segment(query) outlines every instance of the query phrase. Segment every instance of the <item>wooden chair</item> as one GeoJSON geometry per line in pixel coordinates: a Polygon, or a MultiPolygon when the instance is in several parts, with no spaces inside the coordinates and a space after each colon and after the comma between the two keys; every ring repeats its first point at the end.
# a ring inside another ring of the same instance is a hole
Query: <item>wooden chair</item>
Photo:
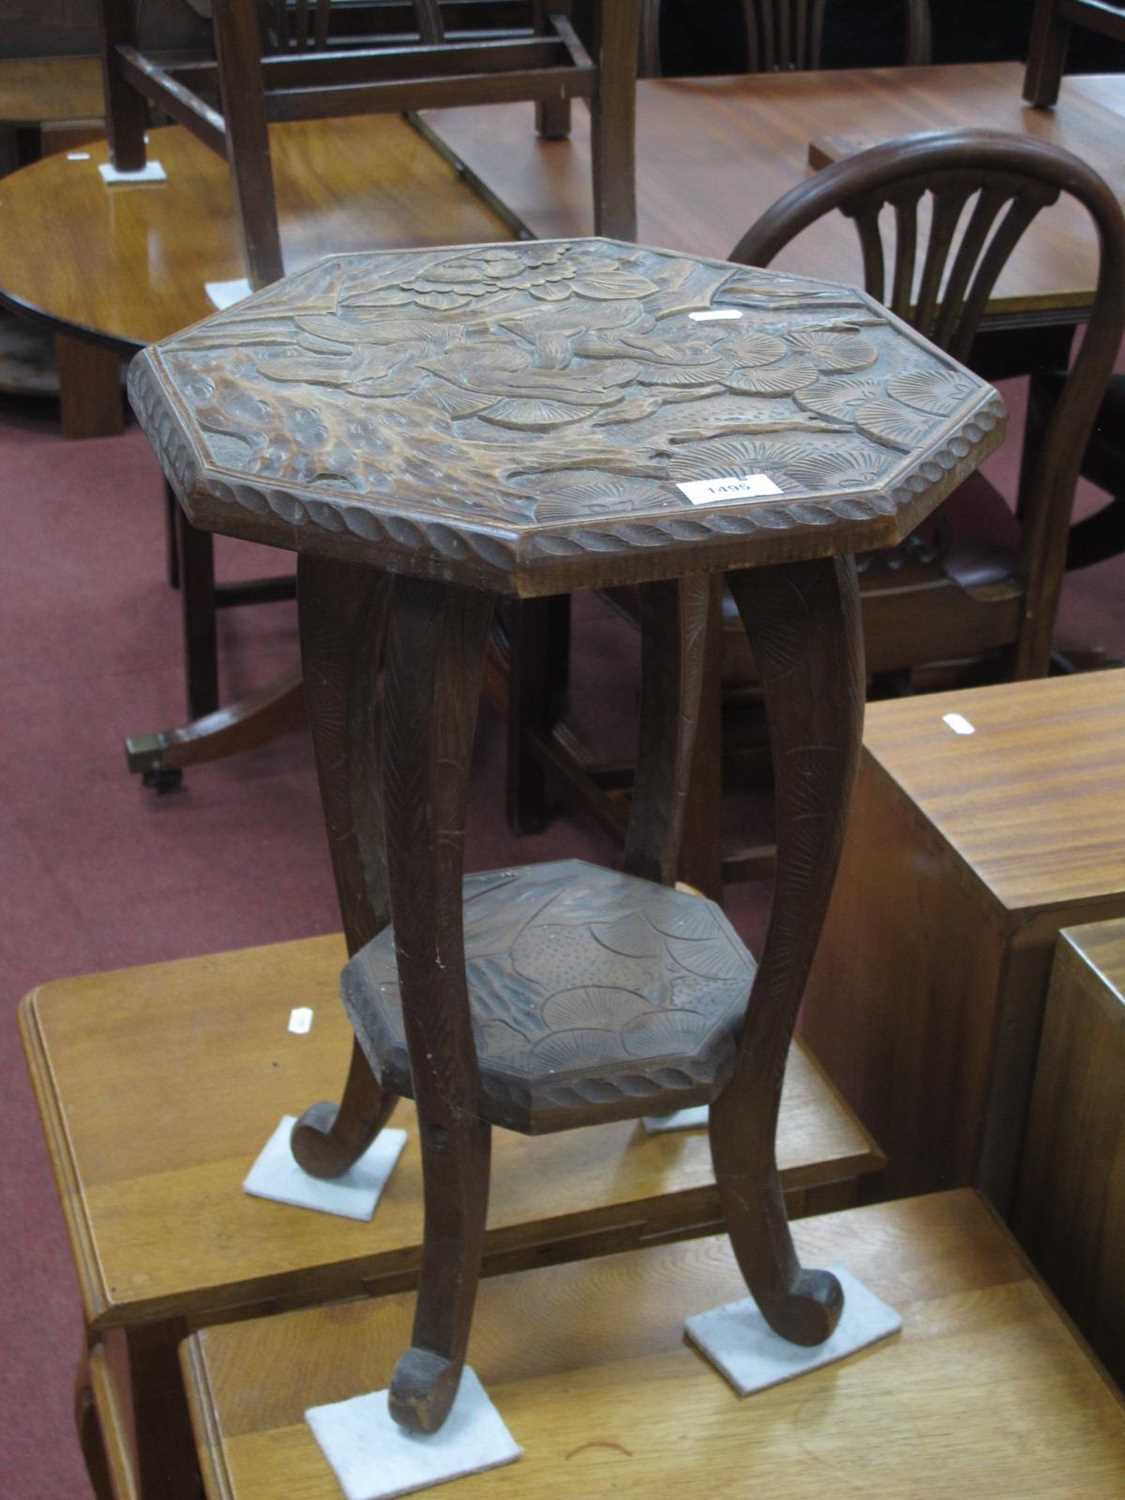
{"type": "MultiPolygon", "coordinates": [[[[1111,378],[1080,464],[1080,475],[1111,494],[1110,503],[1069,528],[1065,568],[1078,569],[1093,565],[1125,551],[1125,379],[1119,373],[1111,378]]],[[[1038,434],[1044,430],[1065,380],[1065,372],[1045,371],[1034,374],[1030,386],[1024,465],[1037,462],[1038,434]]]]}
{"type": "Polygon", "coordinates": [[[180,122],[229,161],[243,232],[248,276],[253,286],[265,285],[284,274],[266,127],[270,121],[524,100],[535,101],[539,133],[549,138],[568,135],[570,98],[587,97],[593,112],[592,166],[596,232],[626,239],[635,238],[634,145],[634,94],[638,0],[607,0],[594,6],[592,56],[569,22],[569,0],[510,0],[456,7],[456,20],[448,29],[439,0],[377,0],[341,5],[328,0],[213,0],[215,58],[154,58],[139,51],[130,0],[99,0],[109,133],[114,164],[121,170],[137,170],[145,164],[145,100],[180,122]]]}
{"type": "MultiPolygon", "coordinates": [[[[746,72],[756,72],[815,69],[820,66],[823,23],[826,0],[759,0],[740,0],[746,44],[746,72]]],[[[906,11],[906,42],[903,61],[906,66],[926,65],[931,58],[931,20],[929,0],[902,0],[906,11]]],[[[641,0],[640,39],[640,70],[643,76],[658,76],[663,72],[660,44],[660,20],[661,0],[641,0]]]]}
{"type": "Polygon", "coordinates": [[[1056,104],[1066,59],[1071,30],[1077,25],[1118,41],[1125,41],[1125,14],[1119,6],[1103,0],[1038,0],[1032,24],[1023,92],[1024,99],[1039,108],[1056,104]]]}
{"type": "MultiPolygon", "coordinates": [[[[889,554],[870,555],[860,583],[869,672],[901,674],[935,663],[987,661],[1012,677],[1040,677],[1048,670],[1052,631],[1066,561],[1072,497],[1082,455],[1116,356],[1125,322],[1125,222],[1113,194],[1101,178],[1073,155],[1033,139],[986,131],[962,130],[890,141],[826,168],[788,192],[753,225],[730,256],[745,265],[771,265],[791,240],[823,216],[839,210],[854,222],[862,245],[866,289],[957,359],[968,360],[996,278],[1034,217],[1065,191],[1085,206],[1101,247],[1100,273],[1089,328],[1042,437],[1038,460],[1022,477],[1018,523],[1001,497],[978,475],[946,503],[939,528],[889,554]],[[886,209],[896,225],[893,252],[884,246],[880,216],[886,209]],[[919,213],[924,201],[933,212],[926,224],[919,213]]],[[[556,769],[566,752],[548,717],[551,683],[523,701],[519,689],[534,669],[519,662],[513,674],[513,735],[527,754],[552,739],[551,763],[556,769]]],[[[755,682],[752,659],[735,635],[732,602],[724,605],[723,692],[745,690],[755,682]]],[[[510,797],[517,827],[530,831],[546,819],[543,778],[524,774],[510,797]]],[[[823,384],[816,410],[822,415],[851,410],[864,396],[863,373],[823,384]]]]}

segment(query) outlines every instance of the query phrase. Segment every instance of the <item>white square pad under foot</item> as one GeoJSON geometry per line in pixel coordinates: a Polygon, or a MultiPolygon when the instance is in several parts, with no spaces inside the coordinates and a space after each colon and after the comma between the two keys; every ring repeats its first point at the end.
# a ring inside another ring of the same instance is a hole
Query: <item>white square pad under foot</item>
{"type": "Polygon", "coordinates": [[[130,171],[119,170],[110,163],[99,164],[98,171],[106,185],[123,185],[162,182],[166,180],[166,172],[159,160],[149,160],[144,167],[130,171]]]}
{"type": "Polygon", "coordinates": [[[388,1392],[384,1390],[307,1410],[305,1417],[348,1500],[386,1500],[447,1481],[514,1462],[522,1453],[474,1372],[466,1366],[451,1412],[439,1432],[427,1436],[407,1433],[395,1423],[388,1411],[388,1392]]]}
{"type": "Polygon", "coordinates": [[[709,1105],[700,1105],[679,1110],[667,1115],[643,1117],[643,1125],[646,1132],[652,1134],[684,1130],[708,1126],[709,1119],[709,1105]]]}
{"type": "Polygon", "coordinates": [[[407,1133],[400,1129],[382,1129],[369,1149],[339,1178],[327,1180],[312,1177],[299,1166],[292,1156],[290,1138],[296,1116],[285,1115],[271,1136],[243,1182],[246,1193],[297,1207],[306,1208],[360,1220],[370,1220],[384,1188],[406,1143],[407,1133]]]}
{"type": "Polygon", "coordinates": [[[684,1326],[688,1337],[741,1395],[777,1384],[839,1360],[902,1329],[901,1317],[840,1265],[830,1267],[841,1284],[845,1299],[840,1321],[829,1339],[815,1347],[798,1346],[772,1332],[753,1299],[749,1297],[688,1318],[684,1326]]]}

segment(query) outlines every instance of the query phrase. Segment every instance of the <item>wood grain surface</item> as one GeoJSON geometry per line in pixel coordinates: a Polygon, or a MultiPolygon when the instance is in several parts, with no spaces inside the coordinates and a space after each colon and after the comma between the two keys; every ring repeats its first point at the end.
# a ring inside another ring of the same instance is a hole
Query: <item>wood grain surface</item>
{"type": "Polygon", "coordinates": [[[1066,930],[1060,934],[1049,989],[1021,1179],[1013,1223],[1020,1238],[1046,1280],[1120,1383],[1125,1383],[1125,918],[1066,930]]]}
{"type": "MultiPolygon", "coordinates": [[[[56,982],[34,991],[23,1004],[22,1029],[74,1255],[88,1326],[112,1326],[178,1314],[201,1321],[229,1311],[355,1293],[374,1283],[410,1285],[416,1273],[422,1225],[421,1171],[412,1106],[402,1103],[391,1120],[411,1136],[372,1225],[251,1199],[240,1190],[242,1178],[283,1113],[298,1113],[310,1100],[336,1095],[352,1035],[336,992],[345,944],[335,936],[56,982]],[[304,1037],[287,1031],[290,1009],[298,1004],[314,1007],[314,1026],[304,1037]]],[[[557,1254],[591,1253],[640,1239],[719,1227],[718,1199],[704,1130],[647,1137],[639,1125],[622,1122],[535,1140],[499,1131],[486,1253],[492,1270],[557,1254]]],[[[780,1161],[791,1213],[832,1194],[883,1162],[877,1149],[840,1104],[809,1058],[794,1050],[781,1115],[780,1161]]]]}
{"type": "Polygon", "coordinates": [[[867,1127],[876,1132],[890,1160],[881,1191],[900,1194],[975,1182],[1006,1206],[1015,1186],[1055,937],[1062,926],[1125,914],[1125,851],[1119,835],[1125,776],[1119,751],[1125,726],[1125,673],[1118,670],[871,704],[867,712],[864,749],[839,875],[804,1002],[800,1030],[867,1127]],[[976,732],[958,736],[943,720],[950,712],[962,714],[976,732]]]}
{"type": "MultiPolygon", "coordinates": [[[[744,1295],[741,1278],[724,1237],[487,1281],[482,1284],[469,1358],[525,1454],[514,1466],[457,1481],[464,1499],[617,1495],[673,1500],[692,1494],[766,1495],[791,1500],[847,1495],[944,1500],[991,1494],[1041,1500],[1078,1496],[1107,1500],[1125,1486],[1125,1416],[1120,1399],[1046,1296],[1011,1240],[973,1194],[960,1193],[818,1217],[795,1228],[801,1255],[817,1264],[839,1260],[903,1315],[903,1333],[846,1361],[741,1400],[681,1335],[684,1317],[744,1295]]],[[[413,1298],[402,1296],[372,1304],[349,1304],[206,1330],[185,1343],[183,1354],[209,1500],[337,1499],[339,1488],[302,1417],[305,1407],[384,1387],[410,1318],[413,1298]]]]}
{"type": "Polygon", "coordinates": [[[104,107],[100,61],[97,57],[59,56],[35,58],[9,58],[0,60],[0,120],[6,123],[35,124],[58,121],[95,120],[102,116],[104,107]]]}
{"type": "Polygon", "coordinates": [[[1125,844],[1121,836],[1121,814],[1125,801],[1125,766],[1119,750],[1125,739],[1125,669],[946,693],[872,705],[867,714],[864,742],[869,754],[925,817],[1004,912],[1027,918],[1041,911],[1075,903],[1110,901],[1125,897],[1125,844]],[[943,720],[951,712],[960,712],[974,727],[973,735],[956,735],[943,720]]]}
{"type": "MultiPolygon", "coordinates": [[[[922,131],[971,126],[1026,133],[1068,148],[1105,176],[1120,198],[1125,196],[1125,157],[1120,113],[1125,81],[1109,77],[1065,79],[1057,110],[1034,110],[1021,101],[1023,66],[1015,62],[947,65],[922,68],[767,74],[728,78],[642,79],[637,90],[637,189],[640,242],[724,256],[760,213],[806,174],[808,143],[817,136],[862,134],[865,144],[922,131]]],[[[588,125],[581,109],[575,112],[571,141],[539,142],[524,136],[508,106],[485,111],[427,111],[424,119],[457,158],[538,236],[575,235],[591,230],[586,185],[588,125]]],[[[1062,203],[1046,212],[1001,275],[989,312],[1022,320],[1090,307],[1097,253],[1082,211],[1062,203]]],[[[850,225],[820,225],[786,251],[785,270],[863,284],[859,243],[850,225]]]]}
{"type": "Polygon", "coordinates": [[[482,590],[532,596],[837,554],[893,544],[914,529],[1002,440],[1006,413],[995,392],[865,294],[846,287],[601,239],[334,256],[143,352],[129,368],[130,402],[190,520],[201,529],[482,590]],[[722,486],[700,499],[689,486],[703,479],[722,486]]]}
{"type": "MultiPolygon", "coordinates": [[[[0,300],[70,329],[94,335],[129,353],[215,312],[204,285],[245,277],[227,164],[178,126],[149,131],[149,155],[167,171],[166,182],[106,187],[96,168],[108,158],[104,142],[85,147],[86,160],[53,156],[0,180],[0,216],[22,229],[0,239],[0,300]]],[[[377,246],[438,245],[512,238],[512,225],[487,206],[399,117],[386,116],[291,123],[270,128],[283,249],[288,271],[301,270],[329,252],[366,250],[377,246]]]]}

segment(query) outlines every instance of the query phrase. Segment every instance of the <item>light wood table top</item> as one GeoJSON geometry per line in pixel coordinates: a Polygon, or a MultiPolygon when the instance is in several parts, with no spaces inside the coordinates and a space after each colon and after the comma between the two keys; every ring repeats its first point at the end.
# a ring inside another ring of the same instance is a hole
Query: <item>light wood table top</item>
{"type": "Polygon", "coordinates": [[[993,686],[870,704],[865,717],[864,750],[881,773],[889,776],[956,853],[967,870],[1006,914],[1029,914],[1089,902],[1089,920],[1096,919],[1099,901],[1115,915],[1125,894],[1125,841],[1122,837],[1122,813],[1125,808],[1125,669],[993,686]],[[974,726],[974,734],[955,734],[943,720],[947,713],[960,713],[974,726]]]}
{"type": "Polygon", "coordinates": [[[11,58],[0,60],[0,121],[10,124],[28,124],[97,119],[104,114],[104,105],[101,64],[97,57],[64,56],[37,58],[11,58]]]}
{"type": "MultiPolygon", "coordinates": [[[[1125,196],[1125,77],[1067,78],[1055,111],[1032,110],[1021,99],[1023,64],[1014,62],[917,68],[769,74],[639,82],[637,108],[637,189],[641,243],[724,257],[759,214],[808,173],[807,150],[812,138],[840,134],[867,144],[920,131],[976,126],[1029,134],[1068,148],[1108,178],[1120,198],[1125,196]]],[[[522,128],[514,106],[493,106],[486,110],[427,111],[422,118],[453,153],[538,237],[591,233],[588,197],[589,115],[576,108],[571,141],[540,142],[522,128]]],[[[1090,307],[1097,250],[1084,209],[1062,203],[1046,211],[1018,248],[999,280],[989,314],[1024,320],[1090,307]]],[[[786,250],[780,265],[797,272],[862,285],[862,266],[853,228],[840,218],[815,226],[786,250]]]]}
{"type": "MultiPolygon", "coordinates": [[[[96,168],[108,158],[104,141],[84,147],[79,160],[53,155],[0,180],[0,221],[20,229],[0,237],[0,300],[69,331],[94,337],[128,352],[215,313],[204,284],[245,277],[227,163],[180,127],[166,127],[149,133],[149,157],[165,167],[166,182],[106,187],[96,168]]],[[[270,127],[283,249],[288,271],[304,268],[331,252],[511,240],[514,232],[400,116],[294,122],[270,127]]],[[[533,134],[529,108],[521,124],[533,134]]]]}
{"type": "MultiPolygon", "coordinates": [[[[241,1191],[242,1178],[281,1117],[338,1092],[350,1050],[351,1029],[338,996],[338,976],[346,957],[342,937],[332,936],[61,981],[32,991],[21,1008],[21,1028],[73,1251],[89,1326],[105,1328],[176,1315],[203,1321],[225,1307],[247,1309],[281,1295],[291,1304],[413,1282],[422,1233],[421,1167],[413,1105],[400,1101],[391,1122],[411,1136],[371,1224],[252,1199],[241,1191]],[[310,1005],[315,1019],[307,1036],[288,1032],[290,1009],[310,1005]]],[[[647,1136],[639,1122],[623,1122],[535,1138],[497,1131],[486,1257],[492,1269],[614,1249],[651,1237],[712,1229],[721,1223],[706,1130],[647,1136]]],[[[792,1053],[781,1110],[779,1158],[791,1213],[803,1211],[805,1197],[821,1190],[832,1207],[851,1200],[857,1174],[881,1168],[884,1159],[806,1055],[792,1053]]]]}
{"type": "MultiPolygon", "coordinates": [[[[1121,1400],[1056,1310],[1008,1235],[973,1193],[963,1192],[816,1217],[795,1226],[802,1261],[813,1266],[840,1261],[903,1316],[902,1334],[851,1358],[742,1400],[681,1336],[684,1317],[746,1295],[725,1238],[706,1239],[483,1282],[469,1352],[471,1362],[525,1454],[508,1467],[457,1481],[463,1500],[622,1496],[659,1500],[705,1495],[769,1496],[784,1500],[860,1495],[872,1500],[962,1500],[966,1496],[1107,1500],[1125,1489],[1125,1416],[1121,1400]]],[[[209,1500],[338,1499],[337,1483],[302,1418],[305,1408],[385,1387],[395,1358],[408,1339],[414,1298],[400,1295],[376,1304],[354,1303],[208,1329],[188,1340],[182,1352],[209,1500]]]]}

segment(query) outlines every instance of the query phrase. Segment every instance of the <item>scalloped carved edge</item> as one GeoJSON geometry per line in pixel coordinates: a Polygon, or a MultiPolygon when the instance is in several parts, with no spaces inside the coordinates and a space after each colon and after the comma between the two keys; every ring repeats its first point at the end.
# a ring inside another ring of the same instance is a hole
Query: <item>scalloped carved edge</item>
{"type": "Polygon", "coordinates": [[[896,475],[892,487],[871,492],[780,501],[736,512],[726,509],[662,518],[655,513],[535,532],[522,542],[510,532],[485,531],[400,513],[381,515],[361,503],[238,481],[207,465],[190,445],[154,366],[157,356],[146,349],[132,363],[127,384],[133,408],[171,483],[191,513],[191,500],[203,475],[207,475],[206,498],[252,514],[276,516],[292,527],[310,526],[323,533],[353,535],[371,544],[418,559],[428,557],[445,565],[483,567],[500,576],[512,575],[522,563],[533,567],[595,554],[623,556],[695,542],[751,537],[766,532],[818,530],[839,521],[860,523],[892,517],[904,509],[911,528],[922,518],[925,499],[932,495],[934,506],[980,462],[982,445],[997,446],[1006,425],[1006,408],[995,391],[985,388],[978,406],[965,414],[956,430],[938,447],[919,456],[909,469],[896,475]]]}

